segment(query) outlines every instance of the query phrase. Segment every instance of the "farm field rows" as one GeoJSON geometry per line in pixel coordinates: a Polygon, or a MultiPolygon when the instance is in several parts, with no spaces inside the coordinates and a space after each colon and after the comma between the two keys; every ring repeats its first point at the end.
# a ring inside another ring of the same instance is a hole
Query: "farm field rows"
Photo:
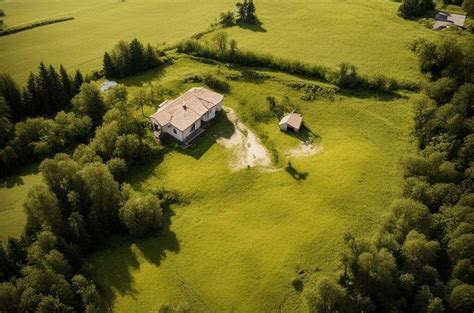
{"type": "MultiPolygon", "coordinates": [[[[40,61],[57,65],[62,62],[68,69],[81,69],[85,72],[100,68],[104,51],[111,49],[116,42],[137,37],[142,41],[154,44],[173,44],[197,32],[205,30],[218,16],[220,12],[233,9],[234,1],[222,0],[201,1],[187,0],[178,1],[162,0],[129,0],[124,2],[117,0],[101,1],[93,0],[77,1],[67,0],[59,2],[54,1],[10,0],[0,4],[6,13],[5,24],[12,26],[52,17],[73,16],[75,20],[37,28],[0,38],[0,58],[2,62],[2,70],[11,74],[21,83],[25,82],[30,72],[35,70],[40,61]]],[[[359,0],[316,1],[298,0],[285,2],[281,1],[259,0],[258,13],[263,24],[259,27],[242,28],[234,27],[227,30],[232,38],[237,39],[241,48],[270,53],[280,56],[333,67],[342,62],[350,62],[357,66],[361,73],[373,75],[379,74],[412,81],[420,78],[414,56],[409,50],[410,43],[417,37],[433,37],[437,34],[417,23],[404,20],[396,15],[398,3],[382,0],[363,1],[359,0]]]]}
{"type": "MultiPolygon", "coordinates": [[[[195,308],[199,311],[302,311],[305,299],[290,284],[302,269],[306,288],[321,274],[334,275],[339,269],[339,255],[343,247],[343,234],[348,231],[360,236],[371,236],[379,224],[391,201],[400,195],[403,179],[399,162],[401,155],[415,148],[410,134],[413,117],[412,107],[405,95],[381,98],[368,94],[339,95],[333,102],[326,99],[307,102],[300,100],[301,92],[288,88],[288,82],[308,82],[282,73],[266,72],[263,81],[228,80],[232,88],[225,100],[225,105],[234,109],[242,120],[263,142],[266,147],[276,150],[279,157],[274,170],[266,171],[256,168],[234,171],[228,167],[233,153],[215,142],[217,138],[231,136],[233,125],[224,118],[197,140],[195,149],[168,151],[163,161],[137,170],[129,181],[138,193],[164,187],[178,191],[191,201],[174,207],[164,230],[151,238],[140,240],[117,237],[105,248],[90,258],[96,283],[106,295],[110,305],[118,312],[146,312],[156,310],[163,304],[195,308]],[[307,126],[318,136],[316,143],[323,148],[322,153],[310,157],[286,159],[285,151],[298,145],[299,140],[279,131],[275,117],[257,121],[268,109],[266,98],[269,94],[281,99],[286,96],[300,108],[307,126]],[[282,168],[289,160],[305,179],[296,180],[282,168]]],[[[191,84],[182,82],[189,75],[209,73],[220,79],[243,70],[205,64],[183,58],[161,71],[150,72],[125,81],[131,92],[145,81],[171,90],[176,94],[189,88],[191,84]]]]}

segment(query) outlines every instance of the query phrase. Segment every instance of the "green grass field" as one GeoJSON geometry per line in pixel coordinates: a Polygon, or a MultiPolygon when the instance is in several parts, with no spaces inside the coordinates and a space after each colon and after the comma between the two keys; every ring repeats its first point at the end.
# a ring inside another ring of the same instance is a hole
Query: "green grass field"
{"type": "Polygon", "coordinates": [[[0,178],[0,239],[4,239],[11,236],[14,237],[19,237],[23,231],[26,221],[26,215],[23,210],[23,204],[30,188],[43,182],[40,174],[38,174],[36,166],[29,166],[24,168],[20,174],[4,178],[0,178]]]}
{"type": "MultiPolygon", "coordinates": [[[[413,117],[411,103],[403,97],[377,98],[367,94],[341,95],[333,102],[322,100],[307,102],[300,100],[301,94],[286,87],[287,82],[301,80],[285,74],[269,72],[270,78],[263,82],[231,81],[231,93],[225,98],[225,105],[234,108],[244,122],[260,137],[268,137],[265,145],[275,148],[280,156],[277,168],[287,163],[283,153],[300,142],[295,138],[279,131],[276,118],[257,124],[253,117],[267,110],[266,96],[287,97],[300,107],[307,126],[318,135],[323,151],[320,155],[290,159],[295,169],[306,174],[306,179],[297,181],[285,171],[263,172],[258,169],[235,171],[229,169],[230,151],[215,143],[216,138],[232,133],[232,124],[223,119],[198,140],[195,150],[171,150],[160,165],[152,164],[135,172],[129,181],[138,193],[163,186],[183,193],[191,203],[173,207],[166,228],[154,237],[143,240],[116,238],[105,248],[91,257],[97,283],[107,296],[110,304],[118,312],[151,312],[163,304],[182,305],[201,311],[214,312],[230,311],[263,312],[281,310],[291,312],[303,310],[304,298],[290,284],[300,270],[305,270],[304,281],[309,285],[320,274],[334,275],[339,268],[339,255],[343,246],[343,233],[349,231],[362,236],[370,236],[380,223],[389,203],[401,193],[402,176],[399,158],[414,147],[410,133],[413,117]]],[[[161,72],[150,72],[126,82],[133,93],[133,86],[148,80],[177,92],[185,90],[191,85],[182,83],[184,76],[199,73],[210,73],[221,78],[240,70],[207,65],[183,58],[161,72]]]]}
{"type": "MultiPolygon", "coordinates": [[[[29,73],[37,67],[40,61],[55,64],[63,63],[68,69],[79,69],[86,71],[100,68],[104,51],[111,49],[116,42],[137,37],[142,41],[154,44],[172,44],[207,28],[218,16],[220,12],[234,9],[234,0],[183,0],[179,1],[163,0],[110,0],[106,1],[90,0],[75,1],[71,0],[56,1],[50,0],[9,0],[0,4],[6,13],[5,24],[12,26],[52,17],[73,16],[75,20],[37,28],[0,38],[0,58],[2,62],[0,70],[10,73],[21,83],[25,82],[29,73]]],[[[404,20],[396,15],[398,3],[385,0],[360,0],[310,1],[306,0],[284,1],[257,0],[257,13],[263,24],[260,28],[245,28],[234,27],[228,30],[231,36],[238,40],[241,48],[271,53],[280,56],[333,67],[344,61],[348,61],[356,65],[363,74],[384,74],[391,77],[412,80],[419,78],[415,57],[408,49],[409,44],[418,36],[433,37],[436,33],[414,22],[404,20]]]]}

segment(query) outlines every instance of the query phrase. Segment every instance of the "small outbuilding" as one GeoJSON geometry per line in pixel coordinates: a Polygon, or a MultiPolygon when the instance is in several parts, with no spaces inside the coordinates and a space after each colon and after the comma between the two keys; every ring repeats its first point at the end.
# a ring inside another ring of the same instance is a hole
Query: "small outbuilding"
{"type": "Polygon", "coordinates": [[[447,28],[452,25],[455,25],[463,28],[465,22],[466,16],[461,14],[457,14],[445,12],[438,12],[435,18],[435,22],[433,26],[433,30],[441,30],[447,28]]]}
{"type": "Polygon", "coordinates": [[[299,131],[302,125],[303,121],[303,119],[301,115],[297,113],[290,113],[282,118],[279,123],[280,130],[286,131],[290,129],[297,132],[299,131]]]}
{"type": "Polygon", "coordinates": [[[101,85],[100,90],[102,92],[104,92],[116,86],[117,86],[117,82],[115,81],[111,81],[107,80],[101,85]]]}

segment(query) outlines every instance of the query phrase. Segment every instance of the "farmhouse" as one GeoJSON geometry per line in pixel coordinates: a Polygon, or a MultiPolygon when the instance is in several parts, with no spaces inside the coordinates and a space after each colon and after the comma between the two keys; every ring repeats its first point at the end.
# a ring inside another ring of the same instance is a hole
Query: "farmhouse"
{"type": "Polygon", "coordinates": [[[441,30],[446,28],[453,24],[456,25],[460,27],[464,27],[464,24],[466,17],[465,15],[449,13],[445,12],[438,12],[435,18],[435,22],[433,26],[433,30],[441,30]]]}
{"type": "Polygon", "coordinates": [[[203,123],[210,121],[215,117],[217,112],[222,110],[223,104],[223,95],[212,91],[202,87],[195,87],[173,100],[167,100],[161,103],[157,111],[150,117],[155,137],[159,136],[160,132],[166,133],[184,143],[188,143],[205,131],[201,127],[203,123]]]}
{"type": "Polygon", "coordinates": [[[285,131],[289,129],[291,129],[297,132],[299,131],[302,125],[303,119],[301,115],[296,113],[292,113],[285,116],[280,120],[279,125],[280,129],[285,131]]]}

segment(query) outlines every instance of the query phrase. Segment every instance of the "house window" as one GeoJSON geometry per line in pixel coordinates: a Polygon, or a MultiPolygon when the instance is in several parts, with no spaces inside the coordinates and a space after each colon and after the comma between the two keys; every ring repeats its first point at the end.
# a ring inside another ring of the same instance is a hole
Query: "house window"
{"type": "Polygon", "coordinates": [[[191,131],[194,131],[196,127],[196,124],[193,124],[191,128],[191,131]]]}
{"type": "Polygon", "coordinates": [[[177,133],[176,129],[173,129],[173,131],[176,135],[177,133]]]}

